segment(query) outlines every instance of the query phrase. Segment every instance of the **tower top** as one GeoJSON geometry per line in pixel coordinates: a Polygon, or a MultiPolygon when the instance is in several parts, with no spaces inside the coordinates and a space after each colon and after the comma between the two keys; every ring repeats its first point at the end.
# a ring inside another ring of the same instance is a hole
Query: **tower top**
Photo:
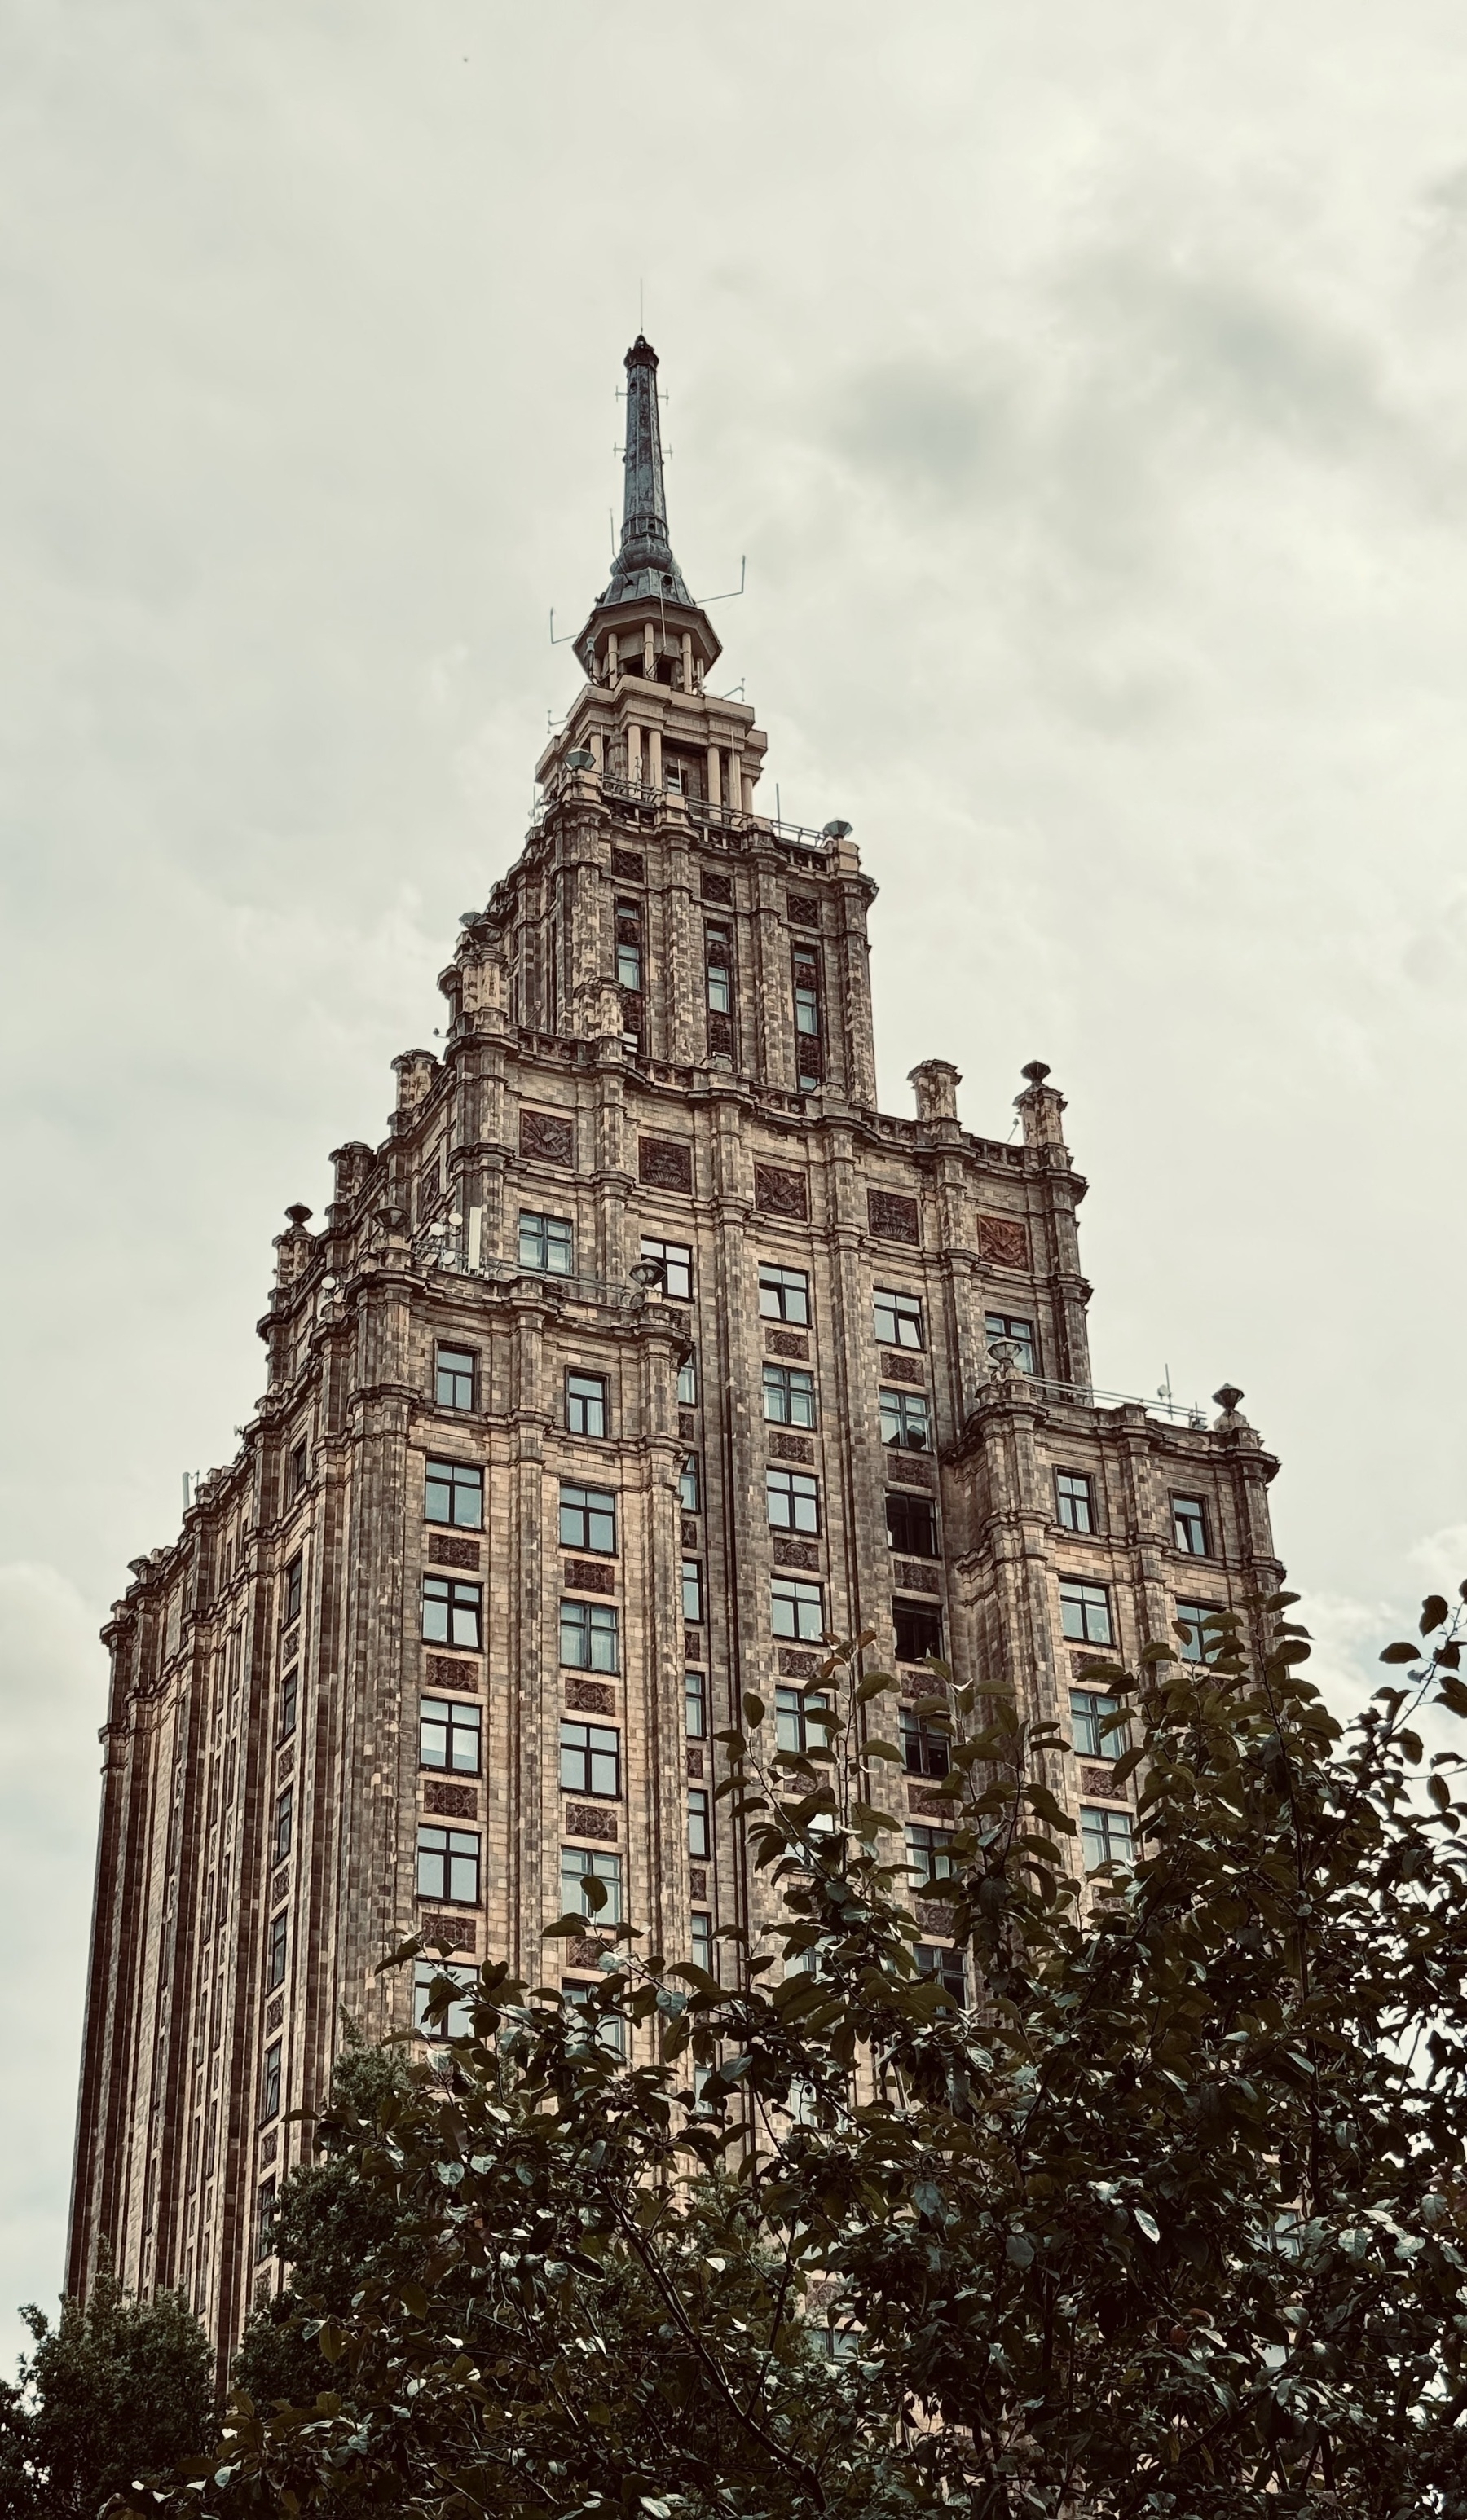
{"type": "Polygon", "coordinates": [[[677,631],[690,630],[704,670],[721,651],[707,615],[693,599],[672,553],[668,535],[657,378],[659,363],[655,349],[641,333],[625,354],[626,386],[623,519],[619,549],[608,586],[597,601],[576,644],[583,657],[595,653],[609,628],[625,632],[655,614],[660,623],[675,621],[677,631]]]}

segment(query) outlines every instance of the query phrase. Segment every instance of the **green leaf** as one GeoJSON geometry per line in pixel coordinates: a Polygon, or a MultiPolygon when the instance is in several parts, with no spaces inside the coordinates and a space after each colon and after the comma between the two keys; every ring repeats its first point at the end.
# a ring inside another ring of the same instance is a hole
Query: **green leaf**
{"type": "Polygon", "coordinates": [[[1444,1597],[1433,1595],[1424,1598],[1419,1623],[1419,1633],[1424,1637],[1446,1622],[1448,1614],[1448,1604],[1444,1597]]]}
{"type": "Polygon", "coordinates": [[[756,1729],[764,1720],[765,1708],[763,1701],[754,1692],[747,1691],[742,1696],[742,1709],[745,1721],[751,1730],[756,1729]]]}
{"type": "Polygon", "coordinates": [[[864,1802],[856,1801],[851,1804],[851,1820],[863,1836],[877,1830],[901,1830],[902,1822],[890,1815],[864,1802]]]}
{"type": "Polygon", "coordinates": [[[1154,2243],[1160,2242],[1161,2230],[1157,2222],[1150,2212],[1134,2205],[1131,2210],[1134,2222],[1145,2236],[1154,2243]]]}
{"type": "Polygon", "coordinates": [[[1025,2231],[1010,2232],[1006,2241],[1006,2256],[1010,2264],[1020,2269],[1027,2269],[1032,2265],[1035,2253],[1032,2241],[1025,2231]]]}
{"type": "Polygon", "coordinates": [[[879,1695],[896,1690],[900,1685],[894,1676],[880,1671],[874,1671],[865,1675],[857,1686],[855,1692],[855,1704],[866,1704],[879,1695]]]}
{"type": "Polygon", "coordinates": [[[1381,1653],[1378,1659],[1385,1664],[1415,1663],[1421,1659],[1419,1647],[1411,1643],[1399,1641],[1390,1643],[1381,1653]]]}
{"type": "Polygon", "coordinates": [[[567,1912],[542,1928],[542,1939],[563,1938],[583,1938],[587,1935],[588,1921],[584,1914],[567,1912]]]}

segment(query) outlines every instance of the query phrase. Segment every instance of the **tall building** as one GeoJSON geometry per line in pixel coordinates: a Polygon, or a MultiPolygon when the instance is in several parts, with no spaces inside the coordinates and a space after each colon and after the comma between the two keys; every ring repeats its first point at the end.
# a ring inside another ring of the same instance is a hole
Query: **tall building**
{"type": "Polygon", "coordinates": [[[1264,1490],[1275,1465],[1223,1389],[1216,1420],[1093,1392],[1064,1102],[1037,1060],[1024,1070],[1018,1143],[961,1126],[954,1067],[936,1058],[914,1068],[915,1117],[877,1109],[866,923],[874,890],[844,821],[810,832],[769,818],[759,794],[766,742],[748,705],[709,689],[720,643],[678,570],[666,533],[654,350],[640,338],[628,354],[624,528],[615,573],[575,642],[585,680],[536,769],[541,800],[519,859],[463,925],[445,971],[443,1053],[403,1053],[386,1139],[339,1147],[324,1228],[292,1206],[264,1321],[269,1383],[232,1463],[201,1480],[176,1539],[140,1559],[105,1632],[113,1667],[68,2281],[80,2292],[105,2238],[131,2286],[183,2285],[226,2353],[260,2283],[283,2279],[269,2243],[273,2195],[306,2139],[287,2112],[322,2099],[346,2013],[370,2036],[407,2027],[421,1999],[411,1971],[377,1974],[383,1956],[413,1929],[583,1984],[596,1952],[540,1939],[590,1877],[665,1950],[709,1958],[722,1923],[766,1924],[772,1911],[715,1788],[718,1730],[751,1688],[767,1701],[769,1740],[799,1741],[823,1636],[872,1628],[902,1676],[904,1767],[884,1788],[906,1836],[929,1967],[961,1982],[923,1882],[946,1867],[945,1743],[918,1710],[937,1651],[964,1678],[1004,1676],[1075,1744],[1050,1764],[1090,1866],[1127,1850],[1132,1821],[1091,1663],[1174,1634],[1198,1656],[1209,1607],[1244,1608],[1276,1582],[1264,1490]]]}

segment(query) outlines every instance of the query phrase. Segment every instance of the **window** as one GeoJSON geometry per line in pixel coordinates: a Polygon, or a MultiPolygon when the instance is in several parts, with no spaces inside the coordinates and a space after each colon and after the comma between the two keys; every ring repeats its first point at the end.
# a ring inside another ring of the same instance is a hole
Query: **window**
{"type": "Polygon", "coordinates": [[[295,1732],[298,1717],[298,1667],[294,1667],[284,1676],[281,1685],[276,1737],[283,1740],[295,1732]]]}
{"type": "Polygon", "coordinates": [[[262,2261],[274,2254],[274,2230],[277,2185],[276,2178],[272,2176],[258,2187],[256,2201],[256,2261],[262,2261]]]}
{"type": "Polygon", "coordinates": [[[816,1425],[814,1381],[809,1372],[765,1362],[762,1378],[765,1419],[771,1422],[812,1428],[816,1425]]]}
{"type": "Polygon", "coordinates": [[[1059,1586],[1063,1635],[1067,1640],[1110,1647],[1114,1642],[1108,1588],[1101,1584],[1075,1579],[1062,1579],[1059,1586]]]}
{"type": "Polygon", "coordinates": [[[698,1405],[698,1382],[696,1359],[690,1355],[683,1359],[679,1367],[677,1381],[677,1399],[679,1406],[694,1407],[698,1405]]]}
{"type": "Polygon", "coordinates": [[[426,1465],[425,1492],[425,1518],[427,1522],[476,1530],[482,1529],[483,1476],[481,1469],[457,1462],[430,1460],[426,1465]]]}
{"type": "Polygon", "coordinates": [[[1119,1714],[1118,1702],[1114,1696],[1089,1689],[1071,1688],[1070,1703],[1074,1748],[1079,1756],[1111,1760],[1121,1757],[1129,1746],[1129,1727],[1119,1714]]]}
{"type": "Polygon", "coordinates": [[[282,1985],[286,1974],[288,1923],[286,1911],[282,1910],[270,1922],[267,1939],[266,1971],[266,1991],[270,1992],[282,1985]]]}
{"type": "Polygon", "coordinates": [[[766,1510],[770,1528],[814,1535],[820,1530],[818,1481],[809,1473],[770,1466],[766,1470],[766,1510]]]}
{"type": "Polygon", "coordinates": [[[287,1784],[278,1794],[274,1810],[271,1863],[278,1865],[289,1857],[293,1841],[294,1784],[287,1784]]]}
{"type": "Polygon", "coordinates": [[[1202,1556],[1210,1555],[1205,1507],[1202,1499],[1175,1495],[1171,1499],[1174,1544],[1180,1553],[1202,1556]]]}
{"type": "Polygon", "coordinates": [[[1218,1616],[1218,1604],[1178,1600],[1176,1604],[1176,1624],[1181,1633],[1180,1657],[1185,1662],[1200,1664],[1215,1662],[1232,1644],[1225,1630],[1206,1627],[1207,1620],[1218,1616]]]}
{"type": "Polygon", "coordinates": [[[711,1012],[726,1013],[731,1011],[732,985],[731,971],[733,943],[727,926],[709,924],[706,933],[707,1004],[711,1012]]]}
{"type": "Polygon", "coordinates": [[[619,1853],[563,1846],[561,1858],[561,1905],[563,1913],[582,1912],[604,1926],[616,1926],[622,1918],[622,1881],[621,1859],[619,1853]],[[587,1895],[587,1883],[600,1884],[602,1896],[587,1895]]]}
{"type": "Polygon", "coordinates": [[[893,1602],[896,1660],[903,1662],[920,1662],[932,1655],[940,1656],[942,1636],[940,1614],[928,1604],[897,1599],[893,1602]]]}
{"type": "Polygon", "coordinates": [[[1014,1342],[1020,1351],[1016,1361],[1024,1372],[1032,1374],[1037,1372],[1037,1351],[1033,1325],[1026,1320],[988,1312],[985,1317],[985,1335],[988,1344],[1000,1339],[1014,1342]]]}
{"type": "Polygon", "coordinates": [[[939,1554],[935,1508],[928,1497],[890,1493],[885,1497],[889,1545],[893,1550],[910,1555],[933,1559],[939,1554]]]}
{"type": "Polygon", "coordinates": [[[1128,1815],[1100,1808],[1081,1806],[1079,1817],[1084,1865],[1087,1872],[1112,1863],[1129,1866],[1133,1859],[1132,1823],[1128,1815]]]}
{"type": "Polygon", "coordinates": [[[711,1976],[714,1974],[714,1957],[713,1920],[711,1912],[694,1910],[691,1915],[691,1956],[693,1962],[711,1976]]]}
{"type": "Polygon", "coordinates": [[[287,1626],[300,1615],[302,1597],[303,1563],[302,1552],[298,1552],[285,1569],[283,1621],[287,1626]]]}
{"type": "Polygon", "coordinates": [[[560,1489],[559,1533],[561,1547],[599,1553],[616,1553],[616,1498],[614,1493],[563,1482],[560,1489]]]}
{"type": "Polygon", "coordinates": [[[644,1235],[640,1242],[640,1254],[643,1259],[655,1260],[663,1264],[663,1291],[671,1299],[690,1302],[692,1298],[692,1251],[690,1246],[644,1235]]]}
{"type": "Polygon", "coordinates": [[[1082,1534],[1092,1534],[1096,1528],[1092,1484],[1088,1475],[1060,1469],[1056,1474],[1056,1500],[1057,1517],[1060,1527],[1082,1534]]]}
{"type": "Polygon", "coordinates": [[[534,1212],[521,1211],[519,1217],[519,1266],[530,1272],[570,1276],[573,1271],[573,1230],[570,1221],[534,1212]]]}
{"type": "Polygon", "coordinates": [[[423,1578],[422,1633],[425,1641],[477,1651],[481,1649],[481,1586],[445,1576],[430,1575],[423,1578]]]}
{"type": "Polygon", "coordinates": [[[481,1883],[481,1839],[477,1832],[421,1822],[417,1834],[417,1887],[420,1898],[479,1906],[481,1883]]]}
{"type": "Polygon", "coordinates": [[[881,1437],[884,1445],[918,1452],[931,1451],[931,1426],[928,1401],[925,1395],[883,1389],[880,1394],[881,1437]]]}
{"type": "Polygon", "coordinates": [[[696,1453],[690,1453],[684,1459],[679,1477],[679,1494],[681,1510],[695,1515],[701,1512],[701,1485],[699,1461],[696,1453]]]}
{"type": "Polygon", "coordinates": [[[458,1774],[479,1775],[481,1762],[481,1711],[478,1704],[424,1696],[420,1701],[419,1720],[420,1765],[427,1769],[458,1774]]]}
{"type": "Polygon", "coordinates": [[[900,1713],[901,1745],[905,1772],[912,1776],[940,1778],[948,1775],[950,1766],[950,1737],[946,1729],[939,1729],[909,1708],[903,1707],[900,1713]]]}
{"type": "Polygon", "coordinates": [[[572,1668],[614,1673],[619,1670],[619,1642],[618,1613],[614,1606],[563,1598],[560,1611],[560,1651],[562,1664],[572,1668]]]}
{"type": "Polygon", "coordinates": [[[823,1694],[806,1692],[797,1688],[779,1687],[776,1690],[776,1736],[779,1749],[802,1754],[826,1747],[830,1737],[831,1725],[823,1720],[830,1712],[829,1701],[823,1694]]]}
{"type": "Polygon", "coordinates": [[[913,1294],[878,1287],[873,1290],[874,1330],[877,1340],[885,1344],[918,1350],[925,1348],[922,1299],[913,1294]]]}
{"type": "Polygon", "coordinates": [[[471,1997],[476,1972],[464,1966],[451,1966],[439,1958],[421,1958],[415,1963],[413,2022],[420,2035],[429,2039],[450,2039],[472,2036],[471,1997]],[[443,2013],[430,2021],[427,2014],[436,1989],[441,1994],[444,1981],[456,1991],[443,2013]]]}
{"type": "Polygon", "coordinates": [[[818,1641],[823,1634],[822,1591],[819,1584],[778,1575],[771,1578],[771,1619],[774,1636],[801,1641],[818,1641]]]}
{"type": "Polygon", "coordinates": [[[908,1823],[905,1832],[909,1869],[919,1887],[938,1880],[952,1877],[954,1868],[951,1851],[952,1832],[917,1823],[908,1823]]]}
{"type": "Polygon", "coordinates": [[[620,1783],[619,1732],[611,1728],[563,1719],[560,1728],[560,1783],[565,1790],[610,1799],[619,1798],[620,1783]]]}
{"type": "Polygon", "coordinates": [[[592,1438],[605,1438],[608,1432],[608,1386],[606,1376],[569,1370],[566,1379],[566,1408],[568,1431],[592,1438]]]}
{"type": "Polygon", "coordinates": [[[798,1076],[801,1084],[818,1084],[822,1076],[820,996],[818,963],[814,949],[796,944],[793,956],[794,1010],[798,1076]]]}
{"type": "Polygon", "coordinates": [[[436,1404],[442,1408],[471,1411],[475,1408],[476,1357],[472,1351],[438,1344],[436,1351],[436,1404]]]}
{"type": "Polygon", "coordinates": [[[710,1798],[707,1789],[690,1788],[688,1794],[688,1851],[692,1859],[707,1860],[711,1856],[710,1798]]]}
{"type": "Polygon", "coordinates": [[[701,1625],[705,1614],[703,1566],[697,1558],[684,1557],[681,1561],[681,1587],[682,1616],[685,1623],[691,1625],[701,1625]]]}
{"type": "Polygon", "coordinates": [[[308,1477],[308,1449],[305,1441],[301,1440],[293,1447],[289,1457],[287,1474],[287,1501],[294,1501],[305,1487],[308,1477]]]}
{"type": "Polygon", "coordinates": [[[282,2043],[278,2040],[266,2050],[262,2071],[260,2124],[266,2124],[278,2116],[281,2104],[282,2083],[282,2043]]]}
{"type": "Polygon", "coordinates": [[[708,1733],[707,1674],[698,1670],[686,1670],[685,1675],[685,1725],[688,1738],[700,1740],[707,1739],[708,1733]]]}
{"type": "Polygon", "coordinates": [[[767,1263],[760,1265],[758,1274],[759,1313],[764,1318],[803,1328],[809,1325],[808,1276],[804,1271],[767,1263]]]}
{"type": "Polygon", "coordinates": [[[950,1947],[919,1943],[913,1947],[913,1957],[919,1976],[940,1983],[959,2005],[966,2004],[967,1995],[963,1958],[962,1953],[950,1947]]]}
{"type": "Polygon", "coordinates": [[[619,987],[637,993],[643,988],[641,902],[633,898],[618,899],[615,906],[616,927],[617,978],[619,987]]]}

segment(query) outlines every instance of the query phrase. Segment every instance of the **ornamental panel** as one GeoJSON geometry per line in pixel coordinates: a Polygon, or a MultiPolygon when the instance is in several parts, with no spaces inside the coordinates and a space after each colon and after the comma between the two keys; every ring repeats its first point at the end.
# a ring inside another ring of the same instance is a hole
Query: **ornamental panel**
{"type": "Polygon", "coordinates": [[[768,1438],[768,1450],[777,1459],[809,1464],[813,1464],[815,1459],[814,1446],[810,1438],[802,1435],[770,1431],[768,1438]]]}
{"type": "Polygon", "coordinates": [[[933,1788],[908,1784],[907,1791],[908,1810],[913,1814],[928,1818],[950,1819],[954,1816],[954,1806],[950,1799],[933,1788]]]}
{"type": "Polygon", "coordinates": [[[473,1787],[455,1782],[434,1781],[425,1786],[425,1807],[428,1812],[447,1817],[474,1820],[478,1818],[478,1795],[473,1787]]]}
{"type": "Polygon", "coordinates": [[[820,1564],[819,1551],[813,1543],[783,1537],[775,1537],[773,1544],[773,1562],[778,1565],[811,1571],[818,1571],[820,1564]]]}
{"type": "Polygon", "coordinates": [[[766,1329],[765,1340],[766,1352],[783,1357],[808,1361],[810,1351],[807,1337],[801,1333],[771,1328],[766,1329]]]}
{"type": "Polygon", "coordinates": [[[805,1174],[785,1167],[755,1163],[755,1200],[756,1207],[765,1212],[802,1221],[808,1218],[808,1186],[805,1174]]]}
{"type": "Polygon", "coordinates": [[[688,1441],[696,1440],[699,1432],[699,1421],[697,1414],[693,1409],[681,1408],[678,1414],[679,1438],[688,1441]]]}
{"type": "Polygon", "coordinates": [[[703,1779],[705,1774],[704,1753],[701,1748],[690,1746],[685,1751],[687,1777],[692,1779],[703,1779]]]}
{"type": "Polygon", "coordinates": [[[1028,1228],[1024,1220],[1012,1217],[980,1214],[978,1218],[978,1251],[980,1260],[994,1265],[1027,1269],[1030,1264],[1028,1228]]]}
{"type": "Polygon", "coordinates": [[[700,1526],[696,1516],[684,1513],[681,1517],[680,1537],[682,1549],[686,1552],[696,1552],[702,1545],[700,1526]]]}
{"type": "Polygon", "coordinates": [[[787,895],[788,915],[791,922],[796,925],[817,927],[821,922],[819,896],[792,891],[787,895]]]}
{"type": "Polygon", "coordinates": [[[614,877],[631,880],[640,881],[644,879],[645,870],[643,857],[638,853],[614,847],[612,853],[612,873],[614,877]]]}
{"type": "Polygon", "coordinates": [[[690,1146],[683,1141],[642,1135],[638,1142],[639,1179],[645,1185],[689,1193],[692,1189],[692,1153],[690,1146]]]}
{"type": "Polygon", "coordinates": [[[273,1909],[286,1897],[289,1887],[289,1869],[286,1866],[276,1873],[271,1881],[268,1905],[273,1909]]]}
{"type": "Polygon", "coordinates": [[[467,1539],[439,1534],[431,1538],[427,1554],[432,1563],[477,1570],[481,1563],[481,1549],[479,1544],[467,1539]]]}
{"type": "Polygon", "coordinates": [[[520,1117],[520,1151],[522,1156],[565,1166],[573,1164],[574,1145],[573,1122],[568,1117],[530,1110],[522,1110],[520,1117]]]}
{"type": "Polygon", "coordinates": [[[781,1647],[778,1656],[778,1669],[782,1677],[801,1679],[815,1679],[819,1677],[820,1658],[814,1654],[788,1647],[781,1647]]]}
{"type": "Polygon", "coordinates": [[[619,1833],[616,1812],[593,1806],[569,1802],[564,1808],[563,1822],[566,1831],[573,1836],[603,1841],[616,1841],[619,1833]]]}
{"type": "Polygon", "coordinates": [[[686,1662],[698,1665],[704,1664],[707,1660],[702,1630],[695,1626],[686,1626],[684,1630],[684,1658],[686,1662]]]}
{"type": "Polygon", "coordinates": [[[1087,1766],[1080,1770],[1079,1789],[1084,1795],[1126,1803],[1130,1798],[1124,1786],[1116,1784],[1113,1771],[1108,1767],[1087,1766]]]}
{"type": "Polygon", "coordinates": [[[481,1686],[480,1666],[475,1662],[461,1661],[436,1653],[429,1653],[425,1658],[425,1682],[431,1688],[477,1692],[481,1686]]]}
{"type": "Polygon", "coordinates": [[[886,1475],[896,1483],[933,1490],[937,1485],[934,1465],[928,1461],[893,1450],[889,1455],[886,1469],[886,1475]]]}
{"type": "Polygon", "coordinates": [[[704,869],[701,878],[701,896],[704,901],[729,906],[733,904],[733,889],[732,878],[727,875],[704,869]]]}
{"type": "Polygon", "coordinates": [[[265,2031],[268,2036],[282,2027],[284,2016],[284,1996],[278,1994],[272,1998],[267,2005],[265,2015],[265,2031]]]}
{"type": "Polygon", "coordinates": [[[611,1715],[616,1713],[616,1692],[610,1686],[578,1677],[570,1677],[566,1683],[565,1694],[567,1705],[581,1712],[611,1715]]]}
{"type": "Polygon", "coordinates": [[[869,1229],[873,1236],[915,1245],[919,1242],[919,1212],[916,1200],[898,1193],[885,1191],[869,1190],[867,1195],[869,1229]]]}
{"type": "Polygon", "coordinates": [[[567,1590],[609,1595],[613,1595],[617,1588],[616,1569],[612,1565],[576,1559],[567,1559],[564,1563],[564,1585],[567,1590]]]}
{"type": "Polygon", "coordinates": [[[443,1944],[449,1951],[477,1952],[477,1918],[426,1911],[419,1918],[419,1930],[429,1948],[443,1944]]]}
{"type": "Polygon", "coordinates": [[[906,1590],[936,1594],[940,1594],[940,1578],[939,1568],[930,1561],[897,1559],[894,1565],[894,1581],[906,1590]]]}
{"type": "Polygon", "coordinates": [[[706,1868],[695,1866],[690,1868],[690,1892],[693,1898],[704,1899],[708,1898],[708,1873],[706,1868]]]}
{"type": "Polygon", "coordinates": [[[883,1351],[880,1360],[880,1376],[883,1381],[902,1383],[924,1387],[926,1378],[923,1366],[916,1358],[883,1351]]]}

